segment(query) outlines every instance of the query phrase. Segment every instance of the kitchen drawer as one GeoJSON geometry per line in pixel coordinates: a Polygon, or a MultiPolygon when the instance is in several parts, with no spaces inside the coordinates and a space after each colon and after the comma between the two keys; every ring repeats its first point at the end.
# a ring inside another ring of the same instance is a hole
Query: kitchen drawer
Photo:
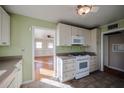
{"type": "Polygon", "coordinates": [[[95,62],[90,62],[90,65],[97,65],[97,63],[95,62]]]}
{"type": "Polygon", "coordinates": [[[62,79],[63,82],[73,79],[75,75],[75,71],[71,71],[63,73],[63,81],[62,79]]]}
{"type": "Polygon", "coordinates": [[[71,62],[72,63],[69,63],[63,64],[63,72],[70,71],[71,70],[75,70],[76,68],[76,64],[71,62]]]}
{"type": "Polygon", "coordinates": [[[98,58],[95,56],[91,56],[90,59],[92,60],[96,60],[98,58]]]}
{"type": "Polygon", "coordinates": [[[96,59],[92,60],[90,58],[90,62],[96,62],[97,60],[96,59]]]}
{"type": "Polygon", "coordinates": [[[94,64],[90,65],[90,67],[95,68],[97,67],[97,64],[94,64]]]}
{"type": "Polygon", "coordinates": [[[90,60],[90,63],[96,63],[96,60],[90,60]]]}

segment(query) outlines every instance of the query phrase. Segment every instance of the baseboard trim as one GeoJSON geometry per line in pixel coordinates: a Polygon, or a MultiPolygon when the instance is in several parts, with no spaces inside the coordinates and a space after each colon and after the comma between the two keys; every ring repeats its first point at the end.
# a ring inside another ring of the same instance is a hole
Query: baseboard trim
{"type": "Polygon", "coordinates": [[[109,68],[114,69],[119,71],[124,72],[124,70],[122,69],[111,66],[108,66],[109,68]]]}
{"type": "Polygon", "coordinates": [[[25,81],[21,84],[25,84],[33,82],[35,80],[27,80],[29,81],[25,81]]]}

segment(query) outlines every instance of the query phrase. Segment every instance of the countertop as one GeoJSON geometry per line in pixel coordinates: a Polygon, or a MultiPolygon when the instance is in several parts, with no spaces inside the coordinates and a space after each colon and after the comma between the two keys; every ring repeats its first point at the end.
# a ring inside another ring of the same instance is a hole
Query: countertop
{"type": "Polygon", "coordinates": [[[73,56],[57,56],[64,60],[76,58],[73,56]]]}
{"type": "Polygon", "coordinates": [[[15,70],[17,62],[18,63],[21,59],[22,61],[22,56],[9,56],[7,57],[0,57],[0,85],[3,81],[4,83],[4,80],[8,77],[10,77],[8,76],[12,74],[11,73],[15,70]]]}
{"type": "Polygon", "coordinates": [[[95,56],[97,55],[93,52],[75,52],[71,53],[57,53],[57,56],[64,56],[77,55],[87,55],[91,56],[95,56]]]}

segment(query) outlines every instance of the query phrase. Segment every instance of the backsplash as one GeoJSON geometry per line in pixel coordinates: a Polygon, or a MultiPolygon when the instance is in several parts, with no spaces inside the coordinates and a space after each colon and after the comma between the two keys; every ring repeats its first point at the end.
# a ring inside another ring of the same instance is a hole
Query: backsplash
{"type": "Polygon", "coordinates": [[[56,53],[66,53],[79,52],[84,52],[85,51],[85,47],[81,46],[57,46],[56,49],[56,53]]]}

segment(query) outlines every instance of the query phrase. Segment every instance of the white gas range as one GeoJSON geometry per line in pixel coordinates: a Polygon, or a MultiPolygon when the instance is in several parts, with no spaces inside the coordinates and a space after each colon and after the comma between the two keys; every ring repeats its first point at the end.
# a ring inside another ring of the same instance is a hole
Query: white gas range
{"type": "Polygon", "coordinates": [[[88,75],[89,75],[89,66],[90,56],[88,55],[72,55],[75,56],[76,60],[76,68],[75,79],[79,79],[88,75]]]}

